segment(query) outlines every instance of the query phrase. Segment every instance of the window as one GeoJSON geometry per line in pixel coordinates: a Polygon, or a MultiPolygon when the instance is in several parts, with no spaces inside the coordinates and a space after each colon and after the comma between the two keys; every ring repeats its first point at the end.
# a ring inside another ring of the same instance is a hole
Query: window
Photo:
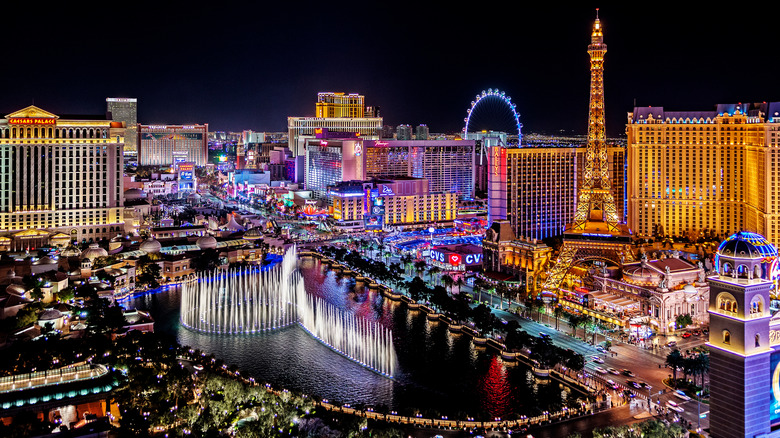
{"type": "Polygon", "coordinates": [[[729,345],[730,345],[730,332],[727,330],[723,330],[723,343],[729,345]]]}

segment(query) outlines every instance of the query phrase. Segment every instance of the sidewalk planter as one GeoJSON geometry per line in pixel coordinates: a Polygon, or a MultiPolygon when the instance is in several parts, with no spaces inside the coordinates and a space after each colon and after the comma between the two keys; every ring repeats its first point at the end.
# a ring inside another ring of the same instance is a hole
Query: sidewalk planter
{"type": "Polygon", "coordinates": [[[501,355],[502,359],[506,361],[511,361],[513,362],[517,361],[517,356],[518,358],[519,353],[515,352],[508,352],[510,351],[502,350],[501,355]]]}
{"type": "Polygon", "coordinates": [[[538,377],[549,377],[550,373],[550,370],[548,369],[537,368],[533,367],[532,370],[533,374],[538,377]]]}
{"type": "Polygon", "coordinates": [[[485,337],[474,337],[472,340],[473,343],[477,345],[482,345],[482,346],[486,345],[488,339],[485,337]]]}
{"type": "Polygon", "coordinates": [[[461,331],[463,327],[461,324],[452,324],[448,326],[448,331],[452,333],[461,333],[461,331]]]}

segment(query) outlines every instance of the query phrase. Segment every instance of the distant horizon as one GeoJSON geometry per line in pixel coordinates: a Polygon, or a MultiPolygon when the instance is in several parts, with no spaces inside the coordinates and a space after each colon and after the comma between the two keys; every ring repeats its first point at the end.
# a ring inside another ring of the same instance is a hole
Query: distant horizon
{"type": "MultiPolygon", "coordinates": [[[[88,5],[54,4],[35,12],[35,20],[7,20],[5,35],[23,37],[23,48],[6,57],[6,68],[0,70],[0,81],[7,84],[0,106],[13,110],[32,104],[57,114],[103,114],[106,96],[138,98],[138,120],[146,124],[207,123],[217,131],[285,131],[288,117],[313,117],[317,92],[328,91],[363,94],[367,106],[379,107],[386,124],[428,125],[432,132],[460,132],[471,102],[482,90],[497,89],[512,97],[525,132],[584,132],[587,128],[590,75],[587,49],[598,4],[555,5],[470,4],[459,7],[403,2],[390,4],[300,4],[293,10],[284,4],[214,4],[184,8],[164,1],[151,8],[111,5],[98,9],[88,5]]],[[[773,14],[757,14],[748,8],[705,8],[683,3],[668,7],[637,8],[632,4],[611,5],[598,10],[607,49],[604,67],[606,130],[608,137],[623,136],[627,114],[635,106],[660,106],[682,110],[708,109],[719,103],[752,102],[780,100],[772,85],[780,61],[762,42],[773,40],[773,14]]]]}

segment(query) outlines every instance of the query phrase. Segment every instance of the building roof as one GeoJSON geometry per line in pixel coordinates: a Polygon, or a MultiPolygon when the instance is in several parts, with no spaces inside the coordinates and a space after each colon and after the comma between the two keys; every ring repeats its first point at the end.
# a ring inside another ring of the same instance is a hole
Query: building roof
{"type": "Polygon", "coordinates": [[[720,244],[717,253],[722,256],[741,258],[773,258],[778,256],[778,252],[776,248],[760,234],[745,231],[741,231],[732,235],[720,244]]]}

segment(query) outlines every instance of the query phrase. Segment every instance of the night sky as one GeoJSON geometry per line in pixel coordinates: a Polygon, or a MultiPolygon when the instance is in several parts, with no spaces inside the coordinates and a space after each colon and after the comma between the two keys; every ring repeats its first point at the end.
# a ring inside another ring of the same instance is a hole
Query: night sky
{"type": "Polygon", "coordinates": [[[283,131],[288,116],[313,116],[317,91],[340,91],[364,94],[368,105],[380,106],[386,124],[427,124],[433,132],[459,132],[471,102],[482,89],[497,88],[509,94],[516,105],[526,132],[586,132],[589,76],[587,48],[596,7],[601,7],[600,14],[607,46],[605,84],[608,135],[622,135],[627,114],[634,104],[660,106],[670,110],[710,110],[718,103],[780,100],[774,14],[760,7],[717,7],[710,2],[706,15],[695,7],[642,6],[635,2],[621,2],[617,6],[583,2],[573,7],[561,2],[537,2],[550,6],[526,6],[524,2],[404,2],[272,2],[260,1],[244,6],[231,1],[200,2],[104,3],[90,9],[71,2],[37,6],[14,19],[8,13],[1,27],[5,42],[0,78],[4,84],[0,108],[7,113],[33,104],[58,114],[103,114],[106,97],[138,97],[140,123],[209,123],[211,130],[283,131]]]}

